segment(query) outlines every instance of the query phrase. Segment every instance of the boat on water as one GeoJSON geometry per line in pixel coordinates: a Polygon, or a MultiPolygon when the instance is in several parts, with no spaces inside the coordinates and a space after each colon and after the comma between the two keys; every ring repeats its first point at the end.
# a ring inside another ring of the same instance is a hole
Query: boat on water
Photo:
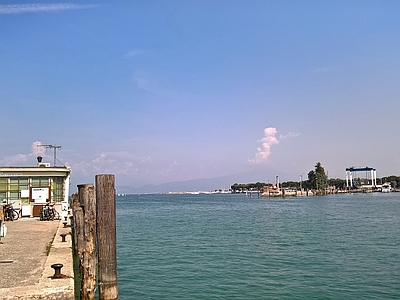
{"type": "Polygon", "coordinates": [[[385,183],[382,185],[381,192],[383,193],[387,193],[391,192],[391,184],[389,183],[385,183]]]}

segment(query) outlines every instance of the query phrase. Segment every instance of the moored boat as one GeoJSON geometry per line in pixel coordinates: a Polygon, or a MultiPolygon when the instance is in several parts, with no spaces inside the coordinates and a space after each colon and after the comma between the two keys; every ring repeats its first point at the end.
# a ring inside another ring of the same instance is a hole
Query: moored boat
{"type": "Polygon", "coordinates": [[[383,193],[387,193],[391,192],[391,184],[389,183],[385,183],[382,185],[381,192],[383,193]]]}

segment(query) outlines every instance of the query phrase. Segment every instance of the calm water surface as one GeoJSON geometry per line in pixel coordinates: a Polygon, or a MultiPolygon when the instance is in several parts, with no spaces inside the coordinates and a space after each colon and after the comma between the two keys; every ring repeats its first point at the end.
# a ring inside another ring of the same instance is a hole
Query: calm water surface
{"type": "Polygon", "coordinates": [[[400,299],[400,193],[376,194],[333,195],[324,197],[309,197],[280,199],[262,198],[247,198],[243,195],[129,195],[117,198],[117,243],[119,287],[120,299],[400,299]]]}

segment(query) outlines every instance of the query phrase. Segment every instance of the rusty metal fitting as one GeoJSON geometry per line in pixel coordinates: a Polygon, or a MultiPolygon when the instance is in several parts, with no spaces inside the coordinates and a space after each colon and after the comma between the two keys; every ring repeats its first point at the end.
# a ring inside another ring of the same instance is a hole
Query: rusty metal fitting
{"type": "Polygon", "coordinates": [[[63,264],[59,263],[55,263],[57,264],[53,264],[52,263],[51,268],[53,268],[55,272],[53,276],[53,278],[62,278],[66,277],[62,274],[61,273],[61,269],[63,266],[63,264]]]}
{"type": "Polygon", "coordinates": [[[62,239],[61,242],[66,242],[66,235],[68,234],[64,233],[59,235],[61,236],[62,239]]]}

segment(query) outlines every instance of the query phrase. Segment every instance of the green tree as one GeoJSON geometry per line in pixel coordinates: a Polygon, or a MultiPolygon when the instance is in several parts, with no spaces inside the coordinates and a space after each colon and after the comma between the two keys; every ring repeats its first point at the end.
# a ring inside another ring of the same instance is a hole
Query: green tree
{"type": "Polygon", "coordinates": [[[338,189],[345,189],[346,187],[346,180],[339,178],[330,178],[332,179],[328,179],[328,184],[329,186],[333,186],[337,188],[338,189]]]}
{"type": "Polygon", "coordinates": [[[308,188],[315,189],[317,189],[316,184],[316,177],[315,172],[316,171],[313,170],[309,171],[308,176],[308,188]]]}
{"type": "Polygon", "coordinates": [[[300,183],[298,182],[292,181],[288,181],[286,182],[282,182],[282,187],[287,188],[294,188],[299,189],[300,187],[300,183]]]}
{"type": "Polygon", "coordinates": [[[315,166],[315,170],[311,170],[308,174],[308,180],[311,186],[311,188],[317,190],[317,193],[325,195],[326,193],[326,189],[328,186],[328,179],[324,169],[319,161],[315,166]]]}

